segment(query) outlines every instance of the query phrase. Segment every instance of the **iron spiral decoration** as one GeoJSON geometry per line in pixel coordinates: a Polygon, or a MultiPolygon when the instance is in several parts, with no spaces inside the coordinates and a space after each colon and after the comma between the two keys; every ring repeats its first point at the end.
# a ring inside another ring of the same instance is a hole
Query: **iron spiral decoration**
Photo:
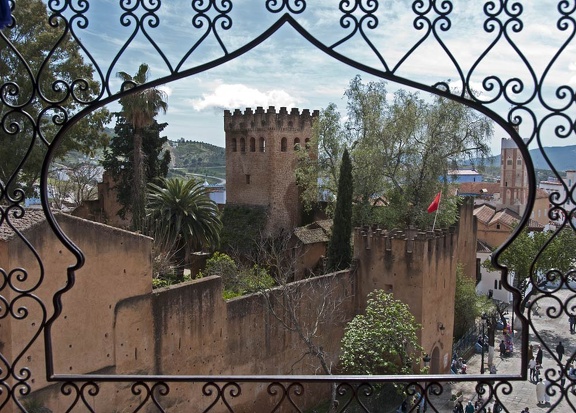
{"type": "MultiPolygon", "coordinates": [[[[450,34],[457,22],[454,16],[462,2],[445,0],[414,0],[406,9],[412,15],[411,26],[403,28],[414,36],[404,49],[390,53],[397,45],[383,43],[377,35],[385,34],[391,22],[384,19],[391,2],[372,0],[342,0],[332,3],[333,35],[328,41],[316,34],[307,19],[313,17],[315,2],[302,0],[267,0],[236,3],[232,0],[194,0],[180,6],[189,43],[178,56],[169,55],[163,47],[165,40],[158,35],[163,23],[163,10],[172,2],[157,0],[116,0],[117,21],[94,21],[90,10],[95,2],[87,0],[47,0],[48,18],[46,24],[60,34],[40,65],[31,66],[9,35],[24,23],[14,19],[0,33],[0,129],[2,146],[21,144],[12,152],[6,181],[0,181],[0,233],[18,241],[35,262],[33,268],[7,268],[0,262],[0,332],[9,323],[30,323],[36,328],[30,336],[11,341],[11,351],[5,354],[6,342],[0,345],[0,408],[26,412],[31,408],[22,401],[34,390],[34,378],[44,375],[27,367],[31,347],[43,346],[48,383],[60,385],[60,411],[101,411],[98,399],[109,389],[133,402],[117,411],[188,411],[221,412],[247,411],[251,390],[262,387],[269,399],[261,404],[271,411],[304,411],[313,386],[332,386],[341,401],[332,411],[373,411],[371,400],[382,383],[393,383],[414,401],[411,412],[425,405],[429,411],[444,411],[441,404],[452,383],[475,383],[475,393],[482,396],[484,407],[511,394],[516,383],[526,381],[528,360],[524,357],[518,374],[488,377],[478,375],[351,376],[197,375],[121,374],[109,370],[92,374],[66,374],[55,370],[54,357],[67,351],[53,346],[52,331],[61,314],[66,293],[75,287],[76,272],[85,262],[84,254],[63,231],[48,203],[48,170],[61,142],[84,118],[130,94],[209,71],[250,52],[282,29],[289,29],[335,61],[384,80],[451,99],[487,115],[514,139],[527,165],[530,191],[526,211],[532,210],[535,200],[536,177],[529,147],[537,147],[554,175],[561,181],[566,195],[551,193],[549,219],[562,221],[553,238],[566,228],[576,231],[575,184],[566,184],[544,148],[543,135],[550,129],[558,140],[573,139],[576,132],[576,90],[566,72],[558,84],[558,67],[563,59],[572,59],[576,26],[576,0],[558,0],[554,5],[555,20],[548,21],[546,29],[555,32],[558,40],[547,63],[542,61],[516,40],[526,28],[523,16],[532,1],[496,0],[473,2],[483,15],[482,31],[488,45],[473,56],[451,47],[450,34]],[[49,295],[41,288],[46,279],[44,259],[18,224],[31,218],[25,207],[27,188],[19,187],[18,176],[28,162],[38,162],[39,196],[46,221],[64,250],[74,258],[65,264],[63,284],[49,295]],[[115,73],[122,70],[127,54],[144,43],[148,54],[156,56],[156,70],[164,75],[139,85],[115,82],[115,73]],[[72,42],[92,70],[92,78],[50,77],[47,72],[58,61],[63,46],[72,42]],[[117,52],[108,60],[93,52],[82,40],[88,30],[106,31],[106,24],[116,24],[125,37],[116,39],[117,52]],[[236,11],[260,13],[270,19],[268,26],[239,45],[234,37],[236,11]],[[415,60],[423,67],[431,63],[420,55],[429,42],[441,51],[437,58],[448,60],[451,72],[409,75],[408,65],[415,60]],[[507,73],[504,63],[487,70],[499,48],[505,48],[507,63],[514,60],[523,73],[507,73]],[[369,52],[369,58],[358,60],[354,52],[359,41],[369,52]],[[205,62],[197,55],[209,48],[211,58],[205,62]],[[514,127],[520,125],[529,132],[522,139],[514,127]],[[173,393],[183,403],[174,405],[173,393]]],[[[576,409],[576,379],[569,376],[569,367],[576,359],[574,351],[561,361],[542,329],[541,317],[554,321],[576,312],[576,292],[573,282],[576,270],[563,272],[551,267],[545,275],[555,288],[537,287],[536,271],[530,272],[539,296],[521,309],[522,294],[507,282],[508,271],[503,267],[502,283],[515,297],[515,316],[522,325],[521,352],[527,352],[530,330],[558,366],[544,370],[554,401],[549,410],[576,409]],[[547,309],[538,317],[531,310],[536,307],[547,309]]],[[[494,254],[493,263],[527,224],[530,217],[525,213],[511,239],[494,254]]],[[[11,12],[28,5],[24,0],[8,0],[11,12]]],[[[549,243],[534,258],[534,264],[549,243]]]]}

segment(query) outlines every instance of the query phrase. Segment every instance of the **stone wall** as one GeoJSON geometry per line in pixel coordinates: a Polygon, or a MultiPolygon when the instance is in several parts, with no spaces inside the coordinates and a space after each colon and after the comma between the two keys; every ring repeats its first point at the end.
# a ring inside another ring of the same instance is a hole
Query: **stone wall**
{"type": "Polygon", "coordinates": [[[437,374],[449,373],[451,359],[456,271],[459,262],[463,265],[468,276],[475,278],[475,220],[472,214],[474,205],[468,199],[461,207],[458,227],[445,231],[441,230],[421,232],[415,230],[399,231],[386,231],[373,228],[356,229],[354,239],[354,255],[358,264],[358,303],[365,303],[367,295],[375,289],[381,289],[393,293],[395,298],[405,303],[422,327],[419,337],[425,352],[432,356],[430,373],[437,374]]]}
{"type": "Polygon", "coordinates": [[[301,209],[294,171],[295,171],[297,158],[296,147],[305,148],[310,139],[313,120],[320,114],[317,110],[312,113],[306,108],[301,113],[295,108],[288,112],[284,106],[278,111],[272,106],[265,111],[261,106],[254,111],[248,107],[243,113],[238,109],[233,112],[224,111],[224,118],[226,161],[227,204],[263,206],[268,209],[267,231],[274,232],[282,228],[291,229],[301,224],[301,209]]]}

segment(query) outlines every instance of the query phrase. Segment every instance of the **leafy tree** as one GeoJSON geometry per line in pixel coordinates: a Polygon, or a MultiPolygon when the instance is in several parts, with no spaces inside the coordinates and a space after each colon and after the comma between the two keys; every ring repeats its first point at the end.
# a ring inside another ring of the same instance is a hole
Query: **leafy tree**
{"type": "MultiPolygon", "coordinates": [[[[571,276],[570,272],[576,268],[573,252],[576,248],[576,235],[570,227],[566,227],[553,231],[541,231],[530,232],[526,227],[502,253],[499,257],[499,263],[506,266],[514,276],[514,286],[520,289],[524,296],[524,304],[531,295],[537,292],[537,287],[529,291],[529,286],[536,284],[546,279],[550,281],[557,281],[562,273],[564,283],[571,276]]],[[[489,269],[493,269],[491,262],[487,261],[483,265],[489,269]]]]}
{"type": "Polygon", "coordinates": [[[339,177],[338,189],[338,193],[332,231],[327,253],[328,261],[328,271],[337,271],[349,267],[352,256],[352,250],[350,240],[352,232],[352,199],[353,193],[352,170],[352,166],[349,154],[347,149],[345,149],[342,158],[339,177]]]}
{"type": "MultiPolygon", "coordinates": [[[[374,223],[378,218],[372,203],[376,197],[383,197],[395,213],[386,215],[390,221],[385,223],[387,227],[415,225],[424,228],[431,224],[434,217],[425,211],[437,192],[449,182],[449,170],[457,167],[465,159],[482,158],[489,153],[488,143],[493,133],[493,126],[489,119],[465,106],[442,97],[435,96],[428,100],[422,99],[419,94],[400,90],[395,93],[391,102],[387,98],[385,82],[375,82],[363,83],[359,75],[352,79],[346,92],[348,118],[342,127],[339,118],[323,111],[317,121],[321,131],[333,131],[333,133],[320,134],[317,129],[313,130],[321,154],[324,147],[322,139],[329,139],[328,148],[335,148],[331,155],[344,146],[349,148],[353,166],[354,176],[355,224],[374,223]]],[[[315,178],[310,170],[307,174],[305,168],[300,169],[299,186],[312,185],[318,177],[333,195],[335,177],[325,165],[319,164],[320,169],[315,178]]],[[[441,208],[437,221],[441,226],[455,221],[454,209],[445,210],[441,208]]],[[[448,191],[444,190],[443,202],[449,200],[448,191]]],[[[455,206],[454,201],[442,205],[455,206]]]]}
{"type": "MultiPolygon", "coordinates": [[[[41,164],[49,147],[60,130],[63,119],[71,117],[99,95],[101,86],[93,77],[93,68],[84,62],[81,49],[73,39],[65,25],[49,24],[47,6],[40,0],[30,0],[25,3],[17,1],[13,13],[17,24],[2,31],[9,44],[0,36],[0,48],[2,55],[0,62],[0,84],[8,84],[3,93],[6,104],[0,105],[0,116],[4,127],[0,129],[0,181],[12,190],[18,187],[23,188],[28,196],[34,193],[34,184],[39,177],[41,164]],[[26,157],[21,169],[16,175],[17,166],[26,157]],[[31,89],[36,82],[38,91],[31,89]],[[22,113],[29,113],[30,119],[22,113]],[[51,49],[58,43],[58,47],[51,49]]],[[[81,120],[69,129],[55,152],[55,159],[62,158],[68,151],[75,150],[88,155],[107,143],[107,136],[104,132],[104,125],[110,121],[110,113],[105,109],[99,109],[81,120]]],[[[59,18],[54,18],[51,23],[60,22],[59,18]]]]}
{"type": "MultiPolygon", "coordinates": [[[[123,207],[118,213],[123,219],[131,209],[133,192],[132,193],[134,175],[133,170],[133,159],[129,156],[133,151],[134,141],[131,134],[131,127],[121,114],[116,114],[116,124],[114,129],[115,133],[111,140],[110,146],[105,150],[102,165],[115,179],[115,187],[118,201],[123,207]]],[[[169,139],[165,136],[160,137],[160,133],[167,127],[167,123],[158,124],[155,120],[151,125],[141,130],[142,148],[144,159],[145,182],[152,182],[159,178],[163,178],[167,175],[171,158],[169,150],[164,150],[164,146],[169,139]]]]}
{"type": "MultiPolygon", "coordinates": [[[[161,112],[167,112],[166,93],[157,88],[148,88],[146,90],[123,97],[119,101],[122,107],[122,116],[130,126],[133,140],[133,145],[131,154],[133,173],[131,192],[132,225],[134,229],[141,229],[145,211],[145,190],[146,186],[143,144],[143,137],[144,129],[155,122],[155,117],[161,112]]],[[[116,75],[123,80],[123,89],[146,83],[149,75],[149,66],[144,63],[139,66],[138,72],[133,76],[125,72],[120,72],[116,75]]]]}
{"type": "Polygon", "coordinates": [[[454,308],[454,337],[455,341],[459,340],[468,330],[474,326],[477,318],[481,316],[482,312],[486,312],[488,306],[486,297],[476,295],[476,285],[475,280],[466,276],[461,265],[458,265],[456,272],[456,282],[454,308]]]}
{"type": "Polygon", "coordinates": [[[417,332],[421,327],[415,320],[407,305],[398,300],[394,300],[393,295],[381,290],[375,290],[369,294],[365,315],[358,315],[347,325],[341,345],[341,354],[340,359],[343,369],[346,373],[379,375],[392,374],[413,374],[413,363],[418,363],[422,353],[422,348],[418,343],[417,332]]]}
{"type": "Polygon", "coordinates": [[[273,277],[262,267],[255,265],[250,268],[240,268],[236,262],[229,256],[223,253],[215,252],[213,256],[206,262],[206,267],[200,274],[201,277],[215,275],[221,276],[224,287],[223,295],[226,300],[234,297],[256,292],[273,287],[276,283],[273,277]]]}
{"type": "Polygon", "coordinates": [[[300,191],[303,204],[306,211],[310,211],[318,201],[337,193],[338,174],[340,167],[340,161],[343,151],[349,143],[342,127],[340,115],[335,104],[330,103],[326,109],[321,109],[319,117],[313,122],[311,141],[306,151],[298,151],[298,166],[296,170],[296,178],[300,191]],[[311,156],[309,149],[313,151],[311,156]]]}
{"type": "Polygon", "coordinates": [[[161,179],[158,184],[149,183],[147,211],[147,220],[148,226],[147,231],[169,249],[179,254],[180,262],[189,263],[188,258],[193,251],[212,249],[218,246],[222,225],[220,219],[220,215],[217,205],[209,198],[207,189],[199,182],[192,180],[186,181],[176,178],[161,179]]]}

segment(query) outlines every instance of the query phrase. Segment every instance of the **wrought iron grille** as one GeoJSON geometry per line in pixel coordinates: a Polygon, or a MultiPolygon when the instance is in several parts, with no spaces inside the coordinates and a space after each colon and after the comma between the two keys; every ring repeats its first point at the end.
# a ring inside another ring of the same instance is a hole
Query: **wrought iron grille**
{"type": "MultiPolygon", "coordinates": [[[[117,10],[124,37],[113,39],[120,45],[115,56],[105,61],[81,41],[89,30],[106,32],[109,22],[91,20],[90,12],[95,2],[83,0],[47,0],[49,25],[62,33],[40,66],[31,66],[11,40],[9,32],[17,31],[27,23],[13,20],[1,32],[0,86],[3,160],[7,165],[7,153],[14,168],[0,187],[0,229],[11,229],[27,250],[37,257],[37,268],[1,268],[0,322],[5,330],[9,320],[33,320],[37,332],[6,353],[2,350],[0,365],[0,410],[34,411],[22,401],[34,390],[35,373],[26,367],[28,350],[35,343],[44,341],[47,380],[61,389],[61,411],[113,411],[98,397],[124,391],[130,395],[126,406],[116,406],[117,411],[176,411],[196,409],[200,411],[250,411],[257,408],[252,396],[257,389],[267,389],[259,394],[258,411],[305,411],[308,396],[322,386],[333,385],[343,401],[333,411],[371,411],[370,400],[380,383],[395,383],[404,387],[407,395],[417,395],[422,402],[410,407],[415,412],[424,401],[430,411],[444,411],[447,389],[454,383],[473,382],[486,403],[501,401],[527,378],[527,358],[523,357],[520,372],[511,375],[405,376],[275,376],[118,374],[63,374],[54,370],[54,355],[67,350],[52,346],[52,327],[61,314],[63,297],[74,287],[76,272],[85,263],[83,254],[62,230],[48,204],[48,169],[59,143],[84,117],[124,96],[211,70],[251,51],[282,30],[291,30],[321,52],[348,67],[402,85],[450,98],[489,116],[516,142],[527,165],[530,191],[526,212],[534,207],[536,178],[529,147],[538,148],[556,177],[561,176],[543,148],[544,135],[567,141],[574,138],[576,123],[574,75],[567,67],[575,62],[574,45],[576,1],[568,0],[546,3],[547,21],[528,24],[523,17],[534,2],[499,0],[480,2],[457,2],[434,0],[416,0],[406,7],[412,25],[402,28],[414,36],[406,47],[386,42],[387,27],[393,26],[392,3],[369,0],[345,0],[321,7],[330,8],[334,28],[325,39],[316,35],[310,19],[317,2],[301,0],[270,0],[235,4],[230,0],[191,0],[191,4],[178,6],[192,17],[185,29],[189,43],[179,56],[168,56],[157,33],[161,33],[163,8],[176,6],[157,0],[120,0],[106,7],[117,10]],[[29,162],[36,162],[42,211],[58,240],[76,259],[66,269],[68,282],[47,301],[39,298],[45,276],[42,259],[36,252],[34,241],[18,230],[17,221],[30,218],[25,206],[25,191],[17,185],[19,171],[29,162]],[[125,82],[117,89],[113,88],[115,71],[122,70],[122,59],[134,49],[137,36],[145,42],[145,53],[154,53],[164,75],[137,86],[125,82]],[[45,75],[52,61],[59,59],[59,50],[67,40],[78,45],[94,72],[98,87],[89,79],[50,78],[45,75]],[[235,10],[262,15],[263,32],[243,38],[241,45],[234,36],[235,10]],[[534,54],[535,38],[520,42],[521,34],[541,23],[541,29],[554,32],[556,44],[545,45],[546,55],[534,54]],[[452,66],[449,73],[425,70],[435,62],[419,53],[432,42],[452,66]],[[467,50],[453,49],[449,38],[452,29],[469,41],[467,50]],[[471,21],[461,24],[472,10],[482,15],[481,27],[470,27],[471,21]],[[520,64],[523,73],[510,73],[506,68],[513,61],[520,64]],[[19,79],[7,78],[8,67],[18,67],[19,79]],[[482,46],[474,45],[479,32],[489,40],[482,46]],[[208,49],[211,57],[206,61],[194,58],[208,49]],[[359,43],[370,52],[356,58],[359,43]],[[415,59],[419,72],[406,70],[415,59]],[[33,157],[40,148],[43,154],[41,159],[33,157]],[[26,150],[15,148],[24,140],[26,150]],[[522,124],[522,137],[514,128],[522,124]],[[178,402],[169,396],[179,394],[178,402]]],[[[574,271],[564,273],[550,268],[547,277],[560,281],[555,289],[542,289],[540,299],[549,303],[545,317],[555,321],[574,311],[574,288],[569,284],[574,271]]],[[[563,411],[575,410],[573,393],[576,381],[567,371],[574,358],[574,353],[545,372],[555,402],[544,409],[563,411]]],[[[574,184],[563,183],[566,197],[554,192],[550,197],[550,219],[564,218],[562,226],[574,228],[574,184]]],[[[530,330],[550,354],[555,354],[531,319],[520,308],[520,292],[507,284],[507,270],[503,269],[502,282],[515,295],[515,316],[522,326],[521,351],[526,354],[530,330]]],[[[28,5],[25,0],[8,1],[11,11],[28,5]]],[[[530,215],[524,214],[512,240],[527,223],[530,215]]]]}

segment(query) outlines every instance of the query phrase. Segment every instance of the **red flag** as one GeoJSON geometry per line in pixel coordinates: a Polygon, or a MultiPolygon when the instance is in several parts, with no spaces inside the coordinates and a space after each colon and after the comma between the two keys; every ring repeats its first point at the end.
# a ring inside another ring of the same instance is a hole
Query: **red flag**
{"type": "Polygon", "coordinates": [[[441,195],[441,190],[435,197],[434,199],[427,209],[427,213],[431,213],[437,210],[439,206],[441,195]]]}

